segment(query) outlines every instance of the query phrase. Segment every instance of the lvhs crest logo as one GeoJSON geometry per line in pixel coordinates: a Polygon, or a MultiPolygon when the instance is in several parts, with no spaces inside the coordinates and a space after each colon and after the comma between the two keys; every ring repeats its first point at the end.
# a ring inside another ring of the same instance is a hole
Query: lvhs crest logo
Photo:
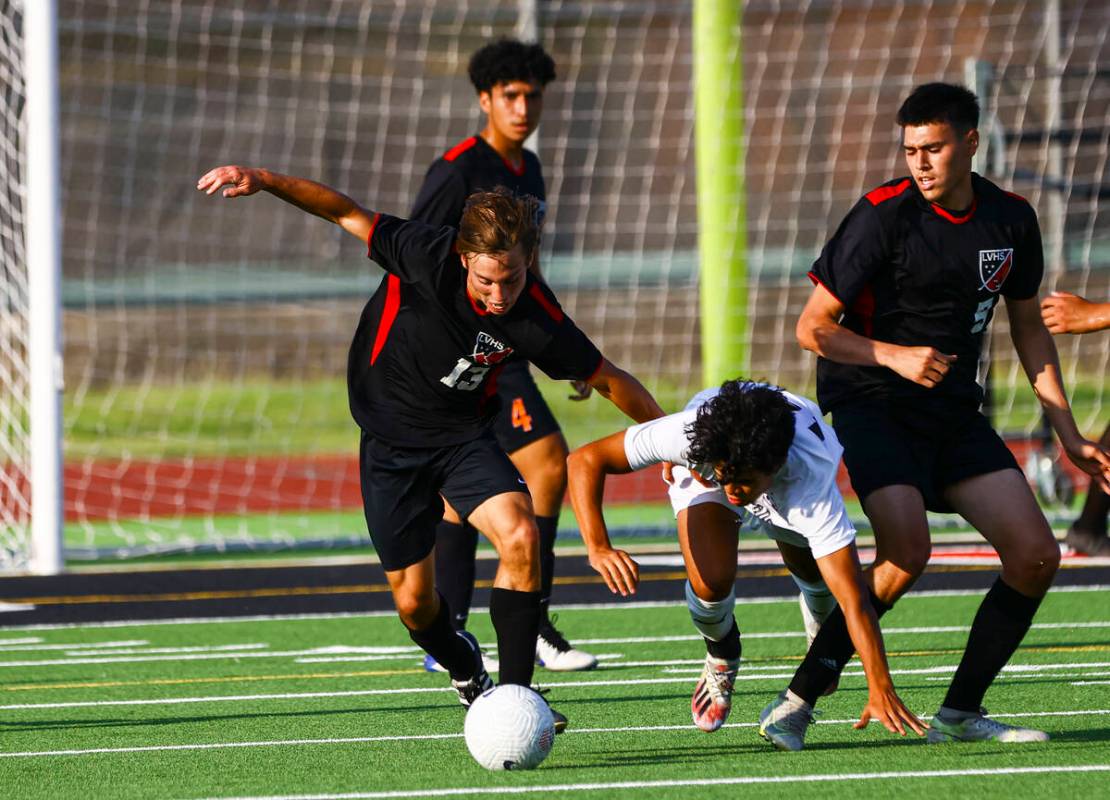
{"type": "Polygon", "coordinates": [[[979,250],[979,272],[981,280],[981,287],[993,293],[997,293],[1001,288],[1012,267],[1013,257],[1013,248],[985,250],[979,250]]]}
{"type": "Polygon", "coordinates": [[[478,332],[472,359],[475,363],[485,366],[495,366],[512,354],[513,350],[486,332],[478,332]]]}

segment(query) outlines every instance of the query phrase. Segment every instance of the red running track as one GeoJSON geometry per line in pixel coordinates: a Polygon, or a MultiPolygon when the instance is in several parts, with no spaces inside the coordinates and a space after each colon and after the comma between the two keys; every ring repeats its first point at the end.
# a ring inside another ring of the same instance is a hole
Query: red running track
{"type": "MultiPolygon", "coordinates": [[[[297,458],[287,457],[217,458],[152,461],[133,460],[72,462],[65,465],[65,517],[68,522],[87,522],[124,519],[300,511],[347,511],[361,508],[357,457],[344,455],[297,458]]],[[[611,503],[666,502],[666,495],[657,469],[608,479],[605,498],[611,503]]],[[[8,500],[13,490],[26,491],[26,478],[8,472],[0,477],[0,504],[8,500]]],[[[1024,440],[1009,443],[1022,465],[1032,444],[1024,440]]],[[[1079,487],[1086,487],[1085,477],[1064,458],[1063,463],[1079,487]]],[[[846,495],[852,494],[842,465],[839,483],[846,495]]]]}

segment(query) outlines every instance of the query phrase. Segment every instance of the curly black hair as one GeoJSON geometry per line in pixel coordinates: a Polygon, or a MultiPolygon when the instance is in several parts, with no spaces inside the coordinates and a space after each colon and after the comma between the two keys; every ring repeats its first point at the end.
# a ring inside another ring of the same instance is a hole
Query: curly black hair
{"type": "Polygon", "coordinates": [[[537,81],[543,88],[556,77],[554,61],[539,43],[524,43],[516,39],[502,38],[484,46],[474,53],[469,61],[468,72],[471,81],[478,93],[489,92],[498,84],[516,81],[537,81]]]}
{"type": "Polygon", "coordinates": [[[980,107],[976,95],[964,86],[937,82],[918,85],[905,100],[897,113],[896,120],[899,126],[918,126],[936,123],[947,123],[959,133],[965,133],[979,126],[980,107]]]}
{"type": "Polygon", "coordinates": [[[768,475],[776,473],[785,463],[795,430],[794,409],[777,387],[737,379],[724,382],[718,394],[700,407],[695,420],[687,426],[686,432],[690,440],[688,459],[690,463],[719,467],[718,477],[721,483],[732,483],[737,476],[754,471],[768,475]]]}

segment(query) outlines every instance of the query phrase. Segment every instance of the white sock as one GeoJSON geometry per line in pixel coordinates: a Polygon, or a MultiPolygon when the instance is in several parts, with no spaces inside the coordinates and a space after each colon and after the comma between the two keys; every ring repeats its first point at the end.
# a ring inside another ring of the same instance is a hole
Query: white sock
{"type": "Polygon", "coordinates": [[[792,577],[802,594],[806,605],[817,620],[822,624],[837,604],[835,598],[822,579],[815,582],[808,582],[791,573],[792,577]]]}
{"type": "Polygon", "coordinates": [[[732,591],[727,597],[719,601],[706,601],[697,596],[688,580],[685,585],[686,600],[694,626],[700,632],[702,636],[713,641],[720,641],[731,629],[734,621],[733,612],[735,604],[735,595],[732,591]]]}

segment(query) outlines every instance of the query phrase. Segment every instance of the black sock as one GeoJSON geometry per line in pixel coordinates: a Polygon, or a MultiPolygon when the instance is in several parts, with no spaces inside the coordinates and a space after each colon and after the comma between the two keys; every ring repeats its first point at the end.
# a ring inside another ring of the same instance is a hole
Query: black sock
{"type": "Polygon", "coordinates": [[[548,612],[552,591],[555,558],[554,547],[557,533],[558,517],[537,516],[536,521],[539,532],[540,546],[540,568],[541,586],[540,590],[541,620],[548,620],[548,612]]]}
{"type": "Polygon", "coordinates": [[[490,598],[490,616],[497,636],[499,660],[499,683],[530,686],[535,664],[537,635],[539,626],[540,604],[540,592],[525,592],[493,587],[490,598]]]}
{"type": "Polygon", "coordinates": [[[451,624],[447,605],[440,594],[440,606],[437,615],[429,626],[421,630],[409,630],[410,638],[449,672],[454,680],[465,680],[473,677],[476,664],[474,651],[469,643],[459,635],[451,624]]]}
{"type": "Polygon", "coordinates": [[[478,538],[478,531],[470,525],[453,523],[441,520],[436,529],[435,576],[436,588],[445,600],[450,611],[452,624],[457,629],[465,629],[473,593],[475,577],[475,557],[478,538]]]}
{"type": "Polygon", "coordinates": [[[1041,602],[1041,598],[1030,598],[1016,591],[998,578],[983,600],[972,624],[964,654],[942,705],[946,708],[969,712],[978,711],[988,688],[1022,641],[1041,602]]]}
{"type": "MultiPolygon", "coordinates": [[[[843,612],[838,605],[823,622],[819,632],[794,676],[789,687],[792,692],[812,706],[838,677],[856,650],[850,638],[843,612]]],[[[869,590],[870,600],[878,618],[882,617],[892,607],[879,600],[873,592],[869,590]]]]}
{"type": "Polygon", "coordinates": [[[735,618],[733,618],[732,626],[721,640],[715,641],[708,638],[704,638],[709,655],[719,659],[736,660],[741,657],[741,640],[735,618]]]}

